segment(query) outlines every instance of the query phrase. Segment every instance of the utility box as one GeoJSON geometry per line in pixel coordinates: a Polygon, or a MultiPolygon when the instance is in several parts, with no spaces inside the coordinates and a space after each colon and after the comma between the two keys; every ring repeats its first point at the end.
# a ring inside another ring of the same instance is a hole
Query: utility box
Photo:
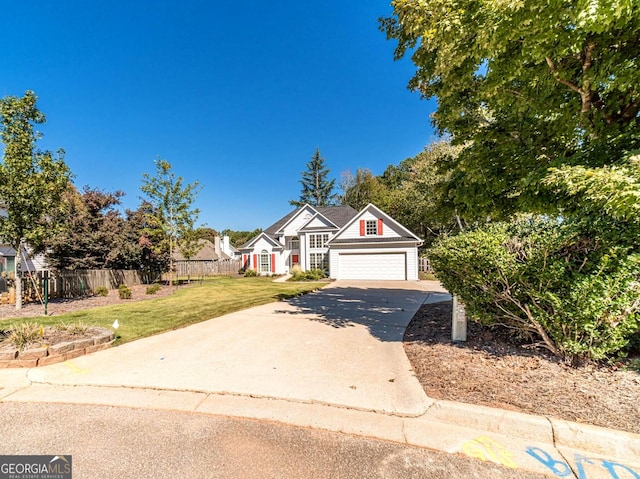
{"type": "Polygon", "coordinates": [[[464,342],[467,338],[467,324],[465,306],[454,294],[453,299],[452,322],[452,341],[457,342],[464,342]]]}

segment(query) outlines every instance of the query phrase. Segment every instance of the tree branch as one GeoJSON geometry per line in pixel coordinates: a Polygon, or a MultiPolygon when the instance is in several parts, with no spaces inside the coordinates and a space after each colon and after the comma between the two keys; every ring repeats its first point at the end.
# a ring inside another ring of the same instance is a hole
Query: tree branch
{"type": "Polygon", "coordinates": [[[560,75],[555,65],[549,57],[545,57],[546,61],[554,78],[560,83],[568,87],[572,90],[582,95],[582,90],[578,86],[571,82],[560,77],[560,75]]]}

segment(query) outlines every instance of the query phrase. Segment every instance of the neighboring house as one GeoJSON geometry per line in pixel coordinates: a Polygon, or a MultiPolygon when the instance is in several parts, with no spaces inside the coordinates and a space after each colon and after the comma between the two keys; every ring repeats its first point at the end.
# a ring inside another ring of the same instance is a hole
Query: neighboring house
{"type": "Polygon", "coordinates": [[[230,244],[230,239],[228,235],[222,237],[221,251],[225,255],[230,259],[240,259],[240,252],[237,248],[230,244]]]}
{"type": "Polygon", "coordinates": [[[418,280],[418,256],[417,247],[422,244],[422,240],[373,204],[369,204],[359,212],[349,206],[317,207],[306,205],[293,211],[249,241],[240,248],[244,269],[253,269],[263,274],[286,274],[297,264],[302,270],[323,269],[334,279],[385,280],[418,280]]]}
{"type": "MultiPolygon", "coordinates": [[[[29,249],[23,248],[21,267],[21,271],[25,272],[29,271],[33,272],[48,269],[44,255],[41,254],[35,255],[30,254],[29,249]]],[[[5,244],[0,244],[0,273],[15,273],[16,255],[16,251],[12,246],[5,244]]]]}
{"type": "MultiPolygon", "coordinates": [[[[234,259],[239,259],[240,255],[239,251],[229,243],[229,236],[225,236],[221,239],[219,236],[215,236],[213,244],[210,240],[202,239],[198,240],[199,250],[190,260],[195,261],[212,261],[234,259]]],[[[178,246],[174,255],[174,260],[178,261],[182,261],[186,260],[178,246]]]]}
{"type": "MultiPolygon", "coordinates": [[[[199,239],[197,243],[199,248],[196,254],[195,254],[188,260],[195,261],[206,261],[219,260],[220,256],[215,247],[214,243],[208,240],[204,239],[199,239]]],[[[182,253],[180,247],[177,247],[172,258],[177,261],[183,261],[187,260],[182,253]]]]}

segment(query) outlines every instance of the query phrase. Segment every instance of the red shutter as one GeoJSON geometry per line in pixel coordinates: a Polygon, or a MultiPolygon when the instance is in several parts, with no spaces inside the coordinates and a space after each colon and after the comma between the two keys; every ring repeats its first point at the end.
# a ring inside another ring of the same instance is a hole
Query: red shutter
{"type": "Polygon", "coordinates": [[[255,253],[253,256],[253,269],[256,271],[258,271],[258,265],[257,256],[255,253]]]}
{"type": "Polygon", "coordinates": [[[360,220],[360,236],[365,236],[365,222],[364,220],[360,220]]]}
{"type": "Polygon", "coordinates": [[[276,255],[274,254],[272,254],[271,261],[271,272],[274,273],[276,272],[276,255]]]}
{"type": "Polygon", "coordinates": [[[248,255],[243,255],[243,265],[244,269],[247,269],[248,265],[248,255]]]}
{"type": "Polygon", "coordinates": [[[382,218],[379,218],[378,221],[378,230],[377,234],[381,236],[382,234],[383,236],[383,222],[382,218]]]}

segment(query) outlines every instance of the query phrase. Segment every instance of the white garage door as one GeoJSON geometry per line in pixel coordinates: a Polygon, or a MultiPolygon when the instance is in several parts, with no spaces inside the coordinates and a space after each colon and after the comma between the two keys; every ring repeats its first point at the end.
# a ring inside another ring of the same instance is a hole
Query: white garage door
{"type": "Polygon", "coordinates": [[[339,279],[364,280],[406,280],[406,255],[402,253],[356,254],[348,254],[344,253],[339,255],[339,279]]]}

